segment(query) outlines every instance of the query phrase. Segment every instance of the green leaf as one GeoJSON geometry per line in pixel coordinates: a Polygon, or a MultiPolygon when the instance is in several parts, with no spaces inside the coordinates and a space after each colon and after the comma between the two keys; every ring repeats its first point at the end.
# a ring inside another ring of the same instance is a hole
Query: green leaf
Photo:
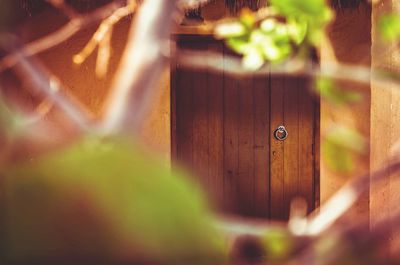
{"type": "Polygon", "coordinates": [[[238,37],[240,38],[229,38],[226,42],[227,46],[233,50],[234,51],[240,54],[244,54],[245,52],[248,48],[250,44],[249,44],[247,39],[246,38],[242,38],[238,37]]]}
{"type": "Polygon", "coordinates": [[[365,149],[365,140],[359,132],[351,128],[346,127],[341,125],[337,125],[326,134],[323,139],[321,148],[323,157],[328,166],[332,169],[336,171],[345,173],[349,172],[354,169],[354,155],[363,153],[365,149]]]}
{"type": "Polygon", "coordinates": [[[20,135],[24,130],[26,122],[26,121],[23,116],[22,116],[16,112],[12,111],[6,104],[4,101],[2,96],[0,94],[0,127],[2,131],[3,135],[4,133],[6,137],[12,137],[20,135]]]}
{"type": "Polygon", "coordinates": [[[315,89],[321,96],[325,100],[333,104],[337,105],[341,105],[349,103],[359,102],[362,98],[362,94],[358,93],[359,92],[339,88],[332,79],[326,78],[317,78],[315,82],[315,89]]]}
{"type": "Polygon", "coordinates": [[[268,258],[276,261],[283,260],[288,257],[293,250],[293,240],[292,236],[288,232],[288,231],[284,229],[275,228],[272,230],[268,230],[262,240],[266,250],[268,258]]]}
{"type": "Polygon", "coordinates": [[[149,258],[155,260],[171,261],[192,259],[201,260],[200,264],[221,263],[223,244],[219,234],[214,228],[212,216],[199,189],[181,172],[171,170],[141,151],[136,146],[121,138],[103,139],[85,139],[70,147],[31,160],[8,165],[8,168],[1,168],[0,173],[2,177],[1,188],[5,191],[0,202],[0,219],[0,248],[2,256],[15,261],[28,261],[32,259],[79,258],[116,260],[127,258],[149,258]]]}
{"type": "Polygon", "coordinates": [[[400,38],[400,16],[399,14],[391,13],[392,14],[388,14],[381,16],[378,22],[378,30],[383,40],[387,41],[391,41],[396,40],[400,38]]]}
{"type": "Polygon", "coordinates": [[[245,52],[242,63],[243,63],[243,67],[248,70],[252,70],[253,71],[259,69],[264,63],[264,59],[262,53],[257,47],[253,46],[249,46],[247,50],[245,52]]]}
{"type": "Polygon", "coordinates": [[[242,9],[241,13],[240,14],[239,20],[243,25],[247,27],[247,29],[252,29],[254,26],[256,19],[255,21],[255,17],[252,11],[248,9],[242,9]]]}
{"type": "Polygon", "coordinates": [[[275,30],[277,23],[276,19],[269,18],[264,20],[263,20],[260,25],[260,28],[263,32],[268,33],[273,32],[271,31],[275,30]]]}
{"type": "Polygon", "coordinates": [[[271,33],[266,33],[261,30],[255,30],[251,33],[250,37],[250,41],[253,46],[258,47],[258,50],[262,51],[265,60],[273,62],[279,61],[285,59],[291,52],[291,48],[288,37],[285,27],[283,25],[276,27],[271,33]]]}
{"type": "Polygon", "coordinates": [[[277,11],[289,17],[296,16],[296,17],[301,16],[308,16],[321,19],[326,19],[325,14],[328,8],[326,4],[325,0],[300,0],[302,1],[296,0],[271,0],[271,5],[276,8],[277,11]]]}
{"type": "Polygon", "coordinates": [[[294,43],[298,45],[302,43],[306,37],[308,27],[306,21],[291,18],[291,19],[288,20],[288,31],[291,38],[292,40],[293,38],[294,43]]]}
{"type": "Polygon", "coordinates": [[[306,24],[308,30],[306,36],[310,44],[315,45],[319,43],[325,27],[328,22],[332,19],[333,15],[331,10],[326,4],[325,0],[301,0],[303,1],[295,0],[271,0],[271,5],[275,8],[277,12],[285,16],[288,21],[295,20],[302,24],[306,24]]]}

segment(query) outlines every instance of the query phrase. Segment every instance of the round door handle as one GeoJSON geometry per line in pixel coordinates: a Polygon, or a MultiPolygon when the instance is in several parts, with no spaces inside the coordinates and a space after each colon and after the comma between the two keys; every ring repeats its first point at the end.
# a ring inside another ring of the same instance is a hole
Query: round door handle
{"type": "Polygon", "coordinates": [[[286,129],[283,125],[279,126],[274,132],[274,136],[276,140],[280,141],[284,141],[288,137],[288,133],[286,129]]]}

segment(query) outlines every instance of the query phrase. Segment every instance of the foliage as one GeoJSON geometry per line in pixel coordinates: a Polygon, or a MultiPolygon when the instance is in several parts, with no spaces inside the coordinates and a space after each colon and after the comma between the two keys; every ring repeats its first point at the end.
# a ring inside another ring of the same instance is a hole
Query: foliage
{"type": "Polygon", "coordinates": [[[141,152],[128,141],[117,138],[107,140],[85,139],[72,147],[25,162],[10,164],[7,169],[2,169],[1,174],[5,177],[3,185],[5,192],[0,207],[5,213],[1,222],[0,244],[1,255],[9,260],[25,260],[56,257],[89,257],[117,259],[125,256],[169,260],[192,259],[209,263],[221,261],[223,251],[221,238],[213,228],[210,213],[200,192],[186,178],[185,173],[170,170],[141,152]]]}
{"type": "Polygon", "coordinates": [[[344,105],[350,103],[358,102],[362,100],[362,96],[360,93],[347,89],[341,88],[331,79],[322,77],[316,79],[314,88],[321,96],[321,98],[332,104],[340,106],[340,105],[344,105]]]}
{"type": "Polygon", "coordinates": [[[380,33],[383,40],[388,41],[392,41],[396,40],[400,38],[400,18],[399,14],[393,13],[389,13],[379,18],[378,25],[379,33],[380,33]]]}
{"type": "Polygon", "coordinates": [[[231,22],[223,23],[217,27],[215,33],[218,38],[225,38],[228,46],[236,52],[243,55],[243,65],[246,69],[253,70],[259,69],[264,63],[264,61],[273,62],[280,62],[296,54],[302,54],[306,53],[309,47],[317,45],[323,34],[325,25],[329,22],[332,17],[332,13],[323,0],[309,0],[305,1],[289,0],[272,0],[269,8],[271,15],[265,18],[259,18],[253,13],[248,10],[242,11],[239,19],[231,22]]]}
{"type": "Polygon", "coordinates": [[[13,111],[7,106],[4,100],[2,95],[0,95],[0,126],[1,130],[0,131],[0,135],[5,138],[8,139],[12,138],[22,133],[23,128],[25,127],[26,121],[24,117],[13,111]]]}
{"type": "Polygon", "coordinates": [[[343,173],[350,172],[354,167],[353,158],[354,154],[359,154],[365,152],[365,143],[364,139],[355,129],[346,127],[339,124],[335,124],[335,126],[332,126],[331,130],[324,135],[324,140],[321,145],[322,154],[326,161],[325,161],[330,168],[343,173]]]}
{"type": "MultiPolygon", "coordinates": [[[[135,145],[123,138],[116,137],[108,139],[86,138],[71,146],[28,161],[10,163],[0,170],[2,178],[0,208],[0,261],[16,261],[47,258],[51,255],[57,258],[68,257],[92,257],[109,259],[130,258],[158,259],[189,263],[209,264],[221,262],[224,258],[225,246],[220,234],[213,227],[212,216],[201,194],[193,184],[186,179],[185,173],[170,170],[140,151],[135,145]]],[[[258,17],[256,13],[244,10],[238,20],[218,26],[216,32],[218,37],[227,39],[227,45],[243,56],[243,64],[246,69],[257,70],[266,62],[276,63],[298,56],[306,56],[309,48],[318,45],[326,25],[332,17],[332,13],[323,0],[272,0],[268,16],[258,17]]],[[[323,137],[322,152],[329,166],[337,170],[348,171],[353,167],[352,156],[365,150],[364,140],[357,131],[339,124],[335,124],[323,137]]],[[[296,255],[294,243],[296,239],[287,229],[275,229],[261,235],[261,243],[269,258],[274,262],[285,261],[291,255],[296,255]]],[[[360,94],[340,88],[331,79],[322,78],[316,80],[316,89],[324,99],[337,107],[360,100],[360,94]]],[[[392,40],[400,36],[397,16],[384,16],[380,23],[384,38],[392,40]]],[[[20,126],[20,120],[0,104],[0,123],[13,131],[20,126]]],[[[334,237],[327,236],[320,241],[321,260],[341,247],[334,237]]]]}

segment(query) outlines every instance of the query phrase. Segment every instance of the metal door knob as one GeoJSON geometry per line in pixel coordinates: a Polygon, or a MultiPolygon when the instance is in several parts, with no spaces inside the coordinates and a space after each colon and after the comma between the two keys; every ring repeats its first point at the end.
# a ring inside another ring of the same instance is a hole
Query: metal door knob
{"type": "Polygon", "coordinates": [[[280,125],[274,132],[274,136],[276,140],[280,141],[284,141],[288,137],[288,133],[286,129],[283,125],[280,125]]]}

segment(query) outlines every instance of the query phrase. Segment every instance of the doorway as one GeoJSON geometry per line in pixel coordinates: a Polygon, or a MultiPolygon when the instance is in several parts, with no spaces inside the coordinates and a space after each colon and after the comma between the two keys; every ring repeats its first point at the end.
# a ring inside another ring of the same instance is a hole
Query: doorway
{"type": "MultiPolygon", "coordinates": [[[[319,104],[309,92],[308,78],[303,77],[279,76],[274,75],[238,77],[231,76],[223,72],[197,71],[186,69],[175,63],[171,65],[171,88],[172,150],[173,158],[179,161],[194,172],[199,182],[221,211],[236,214],[280,220],[288,220],[290,201],[296,197],[303,197],[306,201],[310,213],[319,202],[318,138],[319,104]]],[[[178,36],[178,43],[181,47],[205,51],[209,50],[221,52],[217,59],[222,69],[227,62],[225,56],[231,53],[223,44],[208,37],[191,35],[178,36]]]]}

